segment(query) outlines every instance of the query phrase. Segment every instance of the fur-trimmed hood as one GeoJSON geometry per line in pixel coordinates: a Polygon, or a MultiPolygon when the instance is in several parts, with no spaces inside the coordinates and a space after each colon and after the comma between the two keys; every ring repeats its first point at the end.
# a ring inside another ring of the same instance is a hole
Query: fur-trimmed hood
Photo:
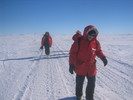
{"type": "Polygon", "coordinates": [[[95,26],[91,25],[90,25],[86,27],[85,27],[83,35],[85,39],[86,39],[88,32],[89,32],[93,30],[95,31],[97,35],[96,34],[96,38],[98,34],[98,31],[95,26]]]}

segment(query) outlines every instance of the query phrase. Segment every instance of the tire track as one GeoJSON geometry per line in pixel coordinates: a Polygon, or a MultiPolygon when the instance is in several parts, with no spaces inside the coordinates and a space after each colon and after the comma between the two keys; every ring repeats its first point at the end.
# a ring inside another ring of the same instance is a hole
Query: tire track
{"type": "MultiPolygon", "coordinates": [[[[70,74],[68,69],[69,65],[68,62],[68,58],[64,58],[59,61],[58,59],[58,63],[57,70],[59,70],[60,74],[60,76],[63,78],[61,78],[67,91],[68,96],[70,96],[71,94],[71,96],[75,94],[73,93],[75,90],[75,88],[73,88],[73,84],[75,84],[75,80],[74,76],[70,74]],[[71,76],[70,80],[67,75],[70,75],[71,76]],[[72,79],[73,81],[74,82],[71,81],[72,79]]],[[[56,43],[56,48],[58,48],[58,50],[62,51],[61,53],[66,55],[65,51],[64,53],[63,50],[57,46],[59,45],[57,44],[56,43]]],[[[59,53],[58,53],[59,55],[61,54],[59,53]]]]}
{"type": "MultiPolygon", "coordinates": [[[[27,90],[28,92],[29,86],[31,82],[34,78],[35,77],[38,66],[39,61],[35,61],[30,65],[31,67],[29,68],[33,68],[29,71],[29,73],[26,78],[23,84],[23,85],[17,94],[14,96],[13,100],[19,100],[23,99],[26,92],[27,90]]],[[[43,52],[40,52],[38,59],[42,58],[41,57],[43,52]]]]}
{"type": "MultiPolygon", "coordinates": [[[[54,60],[58,63],[57,64],[56,66],[55,64],[56,72],[60,74],[56,75],[59,76],[61,81],[63,81],[60,83],[63,83],[63,88],[65,89],[62,89],[66,91],[65,95],[66,93],[69,97],[69,94],[70,96],[68,88],[66,84],[66,81],[64,80],[64,76],[62,72],[62,70],[60,64],[62,62],[62,58],[61,60],[56,59],[54,60]]],[[[64,50],[59,49],[58,45],[57,46],[56,42],[54,46],[56,47],[52,49],[54,50],[57,50],[58,51],[58,50],[62,52],[57,52],[59,54],[56,54],[60,57],[62,56],[60,54],[66,55],[67,54],[62,51],[64,50]]]]}
{"type": "MultiPolygon", "coordinates": [[[[69,96],[69,91],[65,82],[64,77],[61,69],[60,63],[62,60],[61,59],[60,60],[59,59],[53,59],[55,63],[56,62],[56,65],[54,63],[53,66],[55,69],[54,71],[55,71],[55,73],[58,73],[53,76],[55,78],[54,80],[56,84],[54,84],[55,86],[59,84],[61,84],[60,88],[59,86],[57,90],[58,92],[55,91],[57,100],[61,96],[62,90],[65,92],[65,94],[67,94],[69,96]],[[57,78],[59,78],[57,79],[57,78]],[[61,90],[61,89],[63,89],[61,90]],[[55,79],[56,79],[56,80],[55,79]],[[62,83],[62,84],[61,83],[62,83]]],[[[59,56],[59,58],[62,57],[60,54],[63,54],[64,55],[63,51],[62,52],[57,52],[58,54],[57,54],[59,56]]],[[[53,48],[54,51],[56,49],[58,51],[59,49],[57,45],[55,45],[55,48],[53,48]]],[[[56,100],[56,99],[53,99],[53,100],[56,100]]],[[[52,64],[51,64],[52,65],[52,64]]],[[[62,95],[63,95],[63,94],[62,95]]]]}
{"type": "MultiPolygon", "coordinates": [[[[59,59],[52,59],[53,56],[48,56],[50,57],[46,57],[48,58],[44,60],[41,60],[41,63],[39,63],[41,67],[40,67],[38,72],[35,73],[39,73],[39,75],[35,77],[36,84],[34,83],[35,84],[31,85],[35,87],[33,88],[37,90],[37,95],[35,91],[32,92],[32,95],[35,95],[33,94],[34,92],[36,96],[35,97],[37,99],[42,100],[42,98],[40,97],[43,97],[43,100],[45,97],[45,100],[56,100],[65,94],[66,96],[67,92],[65,91],[67,91],[61,77],[58,67],[59,59]],[[40,80],[42,79],[38,79],[36,78],[40,78],[38,77],[44,78],[44,82],[42,81],[40,80]],[[44,96],[42,96],[41,95],[41,92],[42,93],[46,93],[42,95],[44,96]],[[42,65],[46,66],[45,67],[44,69],[42,65]],[[40,74],[40,72],[42,73],[44,74],[40,74]],[[37,83],[37,79],[38,81],[39,83],[37,83]],[[40,84],[41,81],[42,85],[40,84]],[[46,85],[43,85],[44,84],[46,85]]],[[[51,49],[52,54],[51,52],[51,55],[53,55],[54,51],[53,53],[51,49]]],[[[55,49],[54,47],[53,50],[55,49]]],[[[61,55],[56,55],[59,56],[61,55]]],[[[33,98],[34,98],[34,97],[30,97],[33,98]]]]}
{"type": "Polygon", "coordinates": [[[54,87],[53,86],[54,83],[53,78],[54,80],[53,73],[54,73],[52,67],[54,67],[50,65],[52,65],[51,62],[52,62],[51,59],[50,60],[48,56],[47,63],[47,86],[46,84],[47,92],[48,100],[56,100],[54,99],[55,95],[54,97],[54,90],[53,92],[54,87]]]}
{"type": "MultiPolygon", "coordinates": [[[[127,94],[125,95],[128,96],[128,93],[132,91],[133,91],[133,88],[129,86],[132,86],[133,84],[131,78],[130,78],[127,76],[125,76],[125,73],[122,73],[119,68],[121,67],[119,66],[124,67],[122,64],[119,64],[113,60],[109,59],[107,60],[109,60],[111,64],[108,64],[106,69],[104,68],[100,68],[102,67],[98,68],[100,69],[100,73],[99,73],[100,75],[98,77],[98,85],[105,88],[109,91],[115,92],[114,93],[114,94],[119,96],[121,99],[126,100],[126,97],[123,95],[127,94]]],[[[98,62],[98,66],[103,66],[99,63],[98,62]]]]}
{"type": "Polygon", "coordinates": [[[49,97],[49,95],[51,90],[49,86],[51,82],[51,78],[49,77],[51,77],[49,73],[50,71],[49,65],[47,60],[49,59],[46,59],[42,61],[40,59],[40,62],[38,66],[39,66],[37,71],[36,72],[36,77],[35,75],[34,80],[31,85],[31,91],[28,92],[32,92],[30,96],[30,100],[49,100],[50,95],[49,97]]]}

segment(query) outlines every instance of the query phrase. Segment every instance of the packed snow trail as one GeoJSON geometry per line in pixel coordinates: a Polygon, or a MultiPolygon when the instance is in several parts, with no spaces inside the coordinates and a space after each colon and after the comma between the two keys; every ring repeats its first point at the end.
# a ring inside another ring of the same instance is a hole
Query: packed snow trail
{"type": "MultiPolygon", "coordinates": [[[[69,68],[68,58],[69,56],[69,50],[72,43],[71,36],[53,36],[53,44],[50,55],[46,56],[44,51],[39,51],[41,35],[24,35],[4,36],[0,37],[0,44],[2,48],[0,51],[0,100],[75,100],[75,74],[71,75],[68,70],[69,68]]],[[[132,100],[133,96],[133,63],[131,62],[133,58],[133,50],[132,52],[133,46],[133,35],[130,36],[122,35],[117,36],[112,36],[106,37],[102,36],[100,37],[102,48],[107,57],[109,64],[104,68],[102,61],[97,58],[97,65],[98,71],[96,80],[95,97],[96,100],[132,100]],[[123,37],[125,40],[125,36],[128,40],[123,41],[123,37]],[[131,54],[127,53],[130,52],[131,54]],[[122,55],[120,54],[125,53],[122,55]]],[[[85,98],[85,89],[86,81],[85,79],[83,95],[85,98]]]]}

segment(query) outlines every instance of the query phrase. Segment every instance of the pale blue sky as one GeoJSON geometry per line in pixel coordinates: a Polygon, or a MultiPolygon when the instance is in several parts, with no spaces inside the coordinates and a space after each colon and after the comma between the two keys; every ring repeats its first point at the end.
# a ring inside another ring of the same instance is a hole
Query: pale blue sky
{"type": "Polygon", "coordinates": [[[133,0],[0,0],[0,34],[29,34],[34,33],[39,34],[43,34],[47,31],[54,35],[59,34],[74,34],[77,30],[81,30],[82,33],[84,29],[87,25],[93,25],[97,27],[99,31],[100,34],[133,34],[133,0]]]}

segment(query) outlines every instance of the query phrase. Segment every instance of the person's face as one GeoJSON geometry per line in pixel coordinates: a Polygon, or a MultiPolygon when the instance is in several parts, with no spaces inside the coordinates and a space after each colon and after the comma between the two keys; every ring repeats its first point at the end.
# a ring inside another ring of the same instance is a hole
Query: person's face
{"type": "Polygon", "coordinates": [[[47,36],[48,36],[47,32],[46,35],[47,36]]]}
{"type": "Polygon", "coordinates": [[[88,35],[87,37],[88,41],[91,41],[94,37],[95,36],[88,35]]]}

